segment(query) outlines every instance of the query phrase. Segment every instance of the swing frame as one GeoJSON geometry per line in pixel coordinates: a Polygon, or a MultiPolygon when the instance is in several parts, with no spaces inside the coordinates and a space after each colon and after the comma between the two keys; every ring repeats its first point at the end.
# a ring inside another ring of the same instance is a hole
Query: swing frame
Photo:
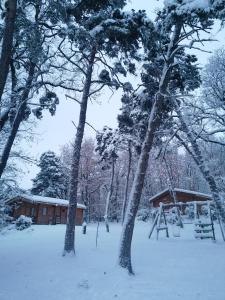
{"type": "MultiPolygon", "coordinates": [[[[166,208],[177,208],[177,210],[180,213],[176,215],[180,218],[180,220],[179,224],[182,224],[181,228],[183,227],[183,223],[181,219],[181,214],[180,212],[183,207],[194,206],[194,223],[197,223],[197,220],[200,220],[200,216],[198,207],[203,207],[201,206],[207,205],[208,211],[208,215],[210,222],[211,223],[204,224],[206,223],[201,223],[202,227],[205,226],[212,226],[212,235],[213,233],[212,239],[215,240],[215,235],[213,217],[212,219],[211,209],[215,207],[212,200],[208,200],[204,201],[194,201],[184,202],[164,203],[160,202],[160,205],[158,211],[152,224],[150,232],[148,236],[149,240],[150,239],[154,231],[155,228],[157,232],[157,241],[159,237],[159,232],[162,230],[166,230],[166,237],[169,238],[169,234],[167,222],[165,212],[166,208]],[[160,225],[162,224],[162,220],[164,221],[164,225],[160,225]]],[[[223,240],[225,241],[225,237],[224,233],[222,229],[221,222],[218,213],[216,213],[216,215],[220,228],[223,240]]]]}

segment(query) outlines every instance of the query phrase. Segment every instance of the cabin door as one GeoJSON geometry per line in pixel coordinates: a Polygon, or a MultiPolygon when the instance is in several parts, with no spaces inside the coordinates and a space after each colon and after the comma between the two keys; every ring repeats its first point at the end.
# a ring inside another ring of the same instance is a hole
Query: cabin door
{"type": "Polygon", "coordinates": [[[55,215],[55,222],[56,224],[60,224],[61,223],[61,219],[60,206],[56,206],[55,215]]]}

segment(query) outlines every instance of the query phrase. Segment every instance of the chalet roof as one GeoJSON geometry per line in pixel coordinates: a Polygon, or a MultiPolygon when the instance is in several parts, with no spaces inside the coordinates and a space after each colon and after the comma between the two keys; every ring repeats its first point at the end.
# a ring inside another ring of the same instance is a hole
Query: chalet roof
{"type": "MultiPolygon", "coordinates": [[[[207,194],[195,191],[182,189],[178,188],[174,188],[175,193],[176,192],[179,192],[185,194],[197,196],[199,198],[208,199],[212,199],[212,196],[209,194],[207,194]]],[[[151,202],[158,199],[159,198],[167,194],[168,192],[169,194],[169,188],[168,188],[164,190],[151,197],[149,200],[149,202],[151,202]]]]}
{"type": "MultiPolygon", "coordinates": [[[[12,202],[18,200],[16,199],[21,199],[27,202],[34,203],[42,203],[54,205],[59,206],[68,206],[69,202],[68,200],[55,198],[41,196],[37,195],[27,194],[21,194],[6,201],[8,204],[12,202]]],[[[77,207],[79,208],[86,209],[86,206],[82,204],[78,203],[77,202],[77,207]]]]}

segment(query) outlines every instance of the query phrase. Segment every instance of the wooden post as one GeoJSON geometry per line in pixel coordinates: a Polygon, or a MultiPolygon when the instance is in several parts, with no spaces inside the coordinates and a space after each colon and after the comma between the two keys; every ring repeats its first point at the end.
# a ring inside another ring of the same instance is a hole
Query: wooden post
{"type": "Polygon", "coordinates": [[[162,205],[162,209],[164,220],[166,227],[166,237],[169,238],[169,235],[167,223],[165,213],[162,205]]]}
{"type": "Polygon", "coordinates": [[[148,239],[149,238],[150,239],[155,227],[156,226],[159,215],[159,213],[158,211],[154,220],[150,231],[148,239]]]}

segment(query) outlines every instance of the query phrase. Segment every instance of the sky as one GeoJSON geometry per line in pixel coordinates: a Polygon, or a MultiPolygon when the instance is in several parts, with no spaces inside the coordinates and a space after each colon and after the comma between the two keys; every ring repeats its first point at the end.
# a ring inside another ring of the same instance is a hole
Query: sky
{"type": "MultiPolygon", "coordinates": [[[[66,91],[62,91],[58,94],[60,101],[60,103],[57,108],[56,115],[52,117],[47,113],[45,113],[43,119],[40,121],[35,122],[33,139],[33,141],[23,143],[22,147],[24,151],[35,159],[38,159],[43,152],[50,150],[59,153],[61,146],[74,140],[76,129],[73,124],[78,122],[79,112],[79,105],[75,102],[65,97],[66,91]]],[[[91,124],[96,130],[101,130],[105,124],[106,125],[114,128],[117,127],[117,117],[121,104],[120,100],[121,92],[116,92],[112,95],[111,91],[105,90],[100,96],[96,102],[90,103],[89,101],[87,115],[87,122],[91,124]]],[[[149,17],[154,20],[156,9],[162,7],[163,1],[161,0],[131,0],[128,5],[128,9],[132,8],[136,10],[143,9],[147,11],[149,17]]],[[[20,166],[23,170],[20,176],[20,186],[25,189],[29,189],[32,185],[31,179],[34,178],[39,169],[36,165],[20,165],[20,166]]],[[[224,30],[218,32],[220,26],[216,26],[211,37],[218,40],[210,43],[210,49],[212,52],[220,47],[225,45],[224,38],[224,30]]],[[[195,51],[199,61],[202,66],[206,63],[210,54],[197,51],[195,51]]],[[[95,137],[95,131],[90,127],[86,125],[85,133],[85,137],[95,137]]],[[[205,49],[209,50],[209,45],[205,44],[205,49]]]]}

